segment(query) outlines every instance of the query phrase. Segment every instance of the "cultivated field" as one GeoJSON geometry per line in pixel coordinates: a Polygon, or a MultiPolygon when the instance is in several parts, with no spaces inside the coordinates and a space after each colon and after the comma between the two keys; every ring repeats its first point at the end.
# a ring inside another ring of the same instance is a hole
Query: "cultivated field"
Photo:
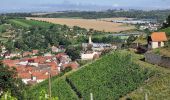
{"type": "Polygon", "coordinates": [[[95,30],[109,32],[117,32],[129,30],[134,29],[136,28],[133,26],[119,23],[115,23],[103,21],[92,19],[79,19],[63,18],[38,18],[28,17],[30,18],[25,18],[29,20],[31,19],[33,20],[44,21],[56,24],[67,25],[71,27],[76,26],[83,27],[81,28],[91,29],[91,28],[95,30]]]}

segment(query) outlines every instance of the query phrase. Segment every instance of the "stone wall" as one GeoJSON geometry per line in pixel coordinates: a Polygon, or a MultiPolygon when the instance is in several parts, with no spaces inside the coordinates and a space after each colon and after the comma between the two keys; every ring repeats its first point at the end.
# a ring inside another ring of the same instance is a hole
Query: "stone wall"
{"type": "Polygon", "coordinates": [[[145,61],[150,63],[153,64],[154,64],[165,67],[170,67],[170,57],[166,57],[162,56],[152,53],[145,53],[145,61]]]}

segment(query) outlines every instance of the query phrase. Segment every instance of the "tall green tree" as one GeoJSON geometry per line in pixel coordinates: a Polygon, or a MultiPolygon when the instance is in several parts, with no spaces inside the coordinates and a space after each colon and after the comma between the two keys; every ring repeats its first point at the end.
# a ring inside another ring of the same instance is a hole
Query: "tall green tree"
{"type": "Polygon", "coordinates": [[[163,24],[163,28],[165,28],[170,27],[170,15],[169,15],[165,22],[163,24]]]}

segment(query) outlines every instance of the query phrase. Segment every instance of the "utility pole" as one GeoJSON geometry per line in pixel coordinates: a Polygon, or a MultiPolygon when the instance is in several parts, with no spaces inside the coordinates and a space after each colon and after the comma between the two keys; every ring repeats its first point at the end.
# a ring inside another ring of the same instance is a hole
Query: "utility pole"
{"type": "Polygon", "coordinates": [[[49,71],[49,91],[48,89],[49,93],[49,99],[51,100],[51,71],[49,71]]]}

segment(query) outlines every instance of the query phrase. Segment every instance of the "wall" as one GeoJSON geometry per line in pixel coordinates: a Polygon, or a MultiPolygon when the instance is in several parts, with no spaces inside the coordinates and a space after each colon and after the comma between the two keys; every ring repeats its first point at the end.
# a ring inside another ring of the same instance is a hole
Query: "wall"
{"type": "Polygon", "coordinates": [[[170,67],[170,57],[166,57],[162,56],[152,53],[146,53],[145,56],[145,61],[150,63],[153,64],[159,65],[165,67],[170,67]]]}
{"type": "Polygon", "coordinates": [[[152,44],[151,44],[153,49],[158,48],[158,42],[152,42],[152,44]]]}
{"type": "Polygon", "coordinates": [[[81,59],[84,60],[92,60],[95,54],[98,54],[95,52],[93,53],[86,54],[82,53],[81,55],[81,59]]]}
{"type": "MultiPolygon", "coordinates": [[[[158,42],[152,42],[152,44],[151,44],[153,49],[158,48],[158,42]]],[[[161,42],[161,47],[165,46],[164,45],[164,42],[161,42]]]]}
{"type": "Polygon", "coordinates": [[[145,56],[145,61],[149,62],[150,63],[159,65],[161,62],[162,57],[158,55],[151,53],[146,53],[145,56]]]}

